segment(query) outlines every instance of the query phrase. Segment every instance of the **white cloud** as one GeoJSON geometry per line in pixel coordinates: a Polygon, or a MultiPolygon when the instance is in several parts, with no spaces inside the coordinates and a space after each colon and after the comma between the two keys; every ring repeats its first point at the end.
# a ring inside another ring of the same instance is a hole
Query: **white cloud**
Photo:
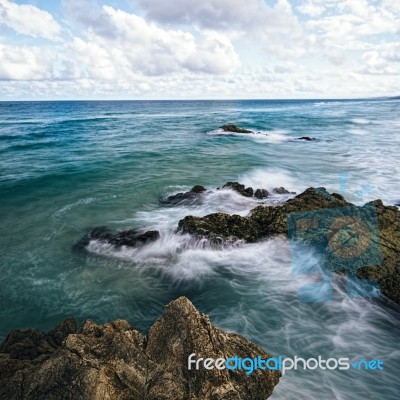
{"type": "Polygon", "coordinates": [[[184,26],[188,25],[197,27],[201,29],[208,29],[227,33],[234,37],[239,34],[249,37],[252,41],[257,40],[267,49],[271,50],[279,55],[286,54],[285,49],[299,45],[298,39],[301,35],[301,27],[288,0],[277,0],[274,6],[270,6],[263,0],[183,0],[160,1],[156,0],[139,0],[139,3],[146,12],[146,17],[163,24],[178,25],[184,26]]]}
{"type": "Polygon", "coordinates": [[[33,6],[15,4],[8,0],[0,0],[0,9],[15,10],[0,13],[0,23],[26,35],[60,39],[54,42],[33,41],[35,46],[10,44],[22,42],[7,31],[0,39],[0,89],[3,97],[11,96],[50,98],[262,98],[324,97],[349,97],[398,94],[400,90],[400,51],[399,30],[400,8],[389,0],[305,0],[301,3],[285,0],[275,0],[273,6],[263,0],[169,0],[139,0],[142,8],[132,13],[107,5],[106,0],[64,0],[63,36],[59,35],[61,28],[51,15],[33,6]],[[43,22],[46,18],[56,24],[51,35],[47,29],[52,25],[43,22]],[[35,10],[27,19],[25,6],[35,10]]]}
{"type": "Polygon", "coordinates": [[[61,30],[60,26],[49,13],[31,5],[25,4],[20,5],[7,0],[0,0],[0,26],[4,25],[12,29],[18,33],[30,36],[35,38],[39,37],[56,41],[61,30]]]}
{"type": "Polygon", "coordinates": [[[76,62],[84,67],[87,76],[102,79],[113,79],[119,76],[129,76],[133,74],[156,76],[187,70],[197,73],[225,74],[234,71],[239,65],[239,59],[230,40],[226,36],[217,33],[201,32],[196,36],[191,33],[173,29],[164,29],[134,14],[129,13],[104,5],[101,17],[102,21],[113,29],[114,35],[111,36],[95,29],[90,24],[87,28],[87,41],[75,38],[72,45],[72,49],[76,55],[76,62]]]}
{"type": "Polygon", "coordinates": [[[0,80],[33,80],[50,79],[53,77],[52,70],[52,65],[51,58],[47,52],[37,47],[18,47],[5,45],[0,43],[0,80]]]}

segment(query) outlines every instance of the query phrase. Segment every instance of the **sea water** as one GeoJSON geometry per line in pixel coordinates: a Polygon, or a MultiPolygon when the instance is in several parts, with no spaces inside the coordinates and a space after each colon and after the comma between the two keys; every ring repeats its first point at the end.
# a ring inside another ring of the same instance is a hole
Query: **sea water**
{"type": "MultiPolygon", "coordinates": [[[[397,399],[400,391],[399,307],[389,302],[350,297],[339,283],[334,282],[335,298],[330,302],[306,303],[299,301],[298,290],[308,278],[294,275],[292,254],[286,240],[278,238],[260,243],[216,248],[176,233],[177,223],[187,215],[205,215],[216,211],[245,215],[260,202],[245,198],[230,190],[215,190],[226,182],[236,180],[250,186],[271,189],[280,185],[298,193],[310,186],[323,186],[359,205],[380,197],[386,205],[400,203],[400,100],[381,99],[350,101],[186,101],[78,102],[0,102],[0,338],[12,329],[31,327],[47,330],[66,317],[75,316],[80,322],[87,318],[103,323],[117,318],[126,319],[144,332],[162,312],[164,305],[181,295],[186,296],[220,328],[236,332],[261,345],[271,355],[293,357],[340,357],[378,359],[384,361],[384,371],[288,371],[274,391],[272,399],[333,399],[338,400],[397,399]],[[115,229],[158,229],[162,235],[159,240],[139,249],[117,248],[93,240],[84,252],[73,251],[74,244],[92,227],[105,226],[115,229]],[[210,189],[203,203],[167,207],[160,204],[160,198],[188,190],[198,183],[210,189]],[[227,122],[252,130],[255,134],[229,134],[217,128],[227,122]],[[304,136],[318,139],[314,141],[298,140],[304,136]]],[[[296,252],[297,263],[318,264],[318,256],[308,251],[296,252]]],[[[274,196],[268,203],[283,202],[288,196],[274,196]]]]}

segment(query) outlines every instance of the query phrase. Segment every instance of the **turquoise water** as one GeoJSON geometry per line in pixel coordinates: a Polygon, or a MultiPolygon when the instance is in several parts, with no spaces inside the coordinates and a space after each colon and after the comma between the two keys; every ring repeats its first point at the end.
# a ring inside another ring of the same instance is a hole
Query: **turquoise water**
{"type": "MultiPolygon", "coordinates": [[[[374,399],[397,399],[400,386],[397,378],[400,371],[398,340],[400,332],[398,307],[365,299],[352,300],[337,288],[339,296],[332,302],[311,304],[298,302],[297,291],[301,282],[292,273],[288,244],[278,239],[263,243],[219,250],[204,247],[174,233],[178,220],[189,214],[203,215],[216,211],[235,212],[244,215],[258,204],[226,190],[207,195],[204,205],[164,208],[159,205],[160,197],[188,189],[196,183],[215,189],[229,180],[238,180],[249,185],[269,188],[280,186],[299,192],[309,186],[323,186],[341,193],[358,205],[378,197],[388,204],[399,204],[400,101],[310,101],[303,101],[31,102],[0,102],[0,235],[0,338],[11,329],[33,327],[46,330],[65,317],[91,318],[100,323],[119,318],[127,319],[135,326],[144,330],[161,314],[163,305],[181,295],[186,295],[220,327],[240,333],[260,344],[270,353],[287,355],[380,358],[388,368],[381,372],[288,372],[274,393],[273,399],[374,399]],[[114,249],[99,243],[91,243],[87,252],[73,252],[73,246],[90,228],[104,225],[117,229],[132,227],[152,228],[161,230],[161,240],[140,250],[114,249]],[[227,122],[258,131],[256,135],[227,135],[216,128],[227,122]],[[319,141],[307,142],[296,139],[303,136],[315,137],[319,141]]],[[[312,254],[304,253],[304,263],[317,262],[312,254]]]]}

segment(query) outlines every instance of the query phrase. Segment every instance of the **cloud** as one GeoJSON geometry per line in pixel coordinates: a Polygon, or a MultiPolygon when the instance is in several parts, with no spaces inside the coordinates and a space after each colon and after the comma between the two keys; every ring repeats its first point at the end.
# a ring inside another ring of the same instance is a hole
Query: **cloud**
{"type": "Polygon", "coordinates": [[[28,98],[283,98],[310,97],[348,97],[397,94],[400,90],[400,53],[399,28],[400,8],[391,0],[308,0],[300,1],[276,0],[267,2],[263,0],[172,0],[168,1],[136,0],[143,7],[129,12],[110,5],[116,2],[105,0],[64,0],[60,14],[64,15],[58,22],[47,12],[30,5],[20,5],[7,0],[0,0],[0,27],[7,26],[19,33],[33,37],[52,39],[48,41],[30,39],[21,45],[11,30],[5,30],[0,39],[0,90],[3,98],[21,97],[28,98]]]}
{"type": "Polygon", "coordinates": [[[31,5],[25,4],[20,5],[6,0],[0,0],[0,26],[4,25],[12,29],[18,33],[36,38],[40,37],[51,40],[57,40],[61,30],[60,26],[49,13],[31,5]]]}
{"type": "Polygon", "coordinates": [[[110,35],[102,29],[98,30],[90,21],[87,26],[87,40],[75,38],[72,44],[72,49],[76,56],[76,62],[82,64],[87,76],[103,79],[112,79],[120,75],[127,76],[134,74],[141,74],[151,76],[163,75],[186,70],[196,73],[222,74],[232,72],[240,65],[239,58],[230,40],[222,34],[206,32],[199,32],[196,36],[191,33],[175,29],[165,29],[136,15],[108,6],[103,6],[102,13],[97,16],[102,22],[101,26],[111,26],[114,35],[110,35]]]}
{"type": "Polygon", "coordinates": [[[5,45],[0,43],[0,80],[37,80],[50,79],[53,77],[51,57],[47,52],[40,48],[36,47],[18,47],[5,45]]]}
{"type": "Polygon", "coordinates": [[[278,49],[280,43],[288,39],[294,40],[298,37],[301,30],[297,17],[293,14],[291,4],[286,0],[277,0],[273,7],[269,6],[264,0],[201,0],[172,0],[168,1],[150,0],[138,0],[147,18],[163,24],[177,25],[191,25],[203,29],[209,29],[217,31],[240,33],[262,42],[264,46],[268,44],[270,49],[273,42],[278,49]]]}

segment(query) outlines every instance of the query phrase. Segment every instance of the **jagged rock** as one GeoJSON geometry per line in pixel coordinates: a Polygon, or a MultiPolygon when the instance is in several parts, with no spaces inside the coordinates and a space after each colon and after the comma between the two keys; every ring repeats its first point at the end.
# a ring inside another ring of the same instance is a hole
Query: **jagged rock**
{"type": "Polygon", "coordinates": [[[182,193],[178,193],[174,195],[170,196],[165,199],[160,199],[160,203],[164,205],[174,206],[179,204],[183,204],[188,202],[201,201],[201,194],[203,194],[206,190],[206,188],[200,185],[196,185],[188,192],[182,193]]]}
{"type": "Polygon", "coordinates": [[[254,196],[259,199],[264,199],[268,197],[269,196],[269,192],[265,189],[258,189],[254,192],[254,196]]]}
{"type": "Polygon", "coordinates": [[[240,128],[233,124],[227,124],[225,125],[219,127],[219,128],[226,132],[241,133],[255,133],[252,131],[240,128]]]}
{"type": "Polygon", "coordinates": [[[400,303],[400,211],[394,206],[384,206],[380,200],[368,203],[362,207],[351,204],[338,194],[330,194],[323,188],[310,188],[301,194],[278,206],[259,206],[253,209],[248,217],[218,213],[200,217],[187,216],[179,222],[177,230],[200,237],[217,240],[256,242],[272,236],[293,234],[288,228],[289,216],[293,217],[298,213],[305,213],[301,222],[310,226],[301,228],[307,233],[295,238],[326,254],[326,262],[333,271],[343,269],[364,279],[374,280],[379,283],[383,294],[400,303]],[[378,252],[383,256],[380,260],[371,255],[378,245],[378,252]],[[325,209],[331,209],[331,212],[319,212],[325,209]],[[357,263],[353,264],[356,253],[357,263]]]}
{"type": "Polygon", "coordinates": [[[317,141],[317,139],[315,138],[310,137],[306,136],[302,136],[304,137],[299,137],[298,140],[311,141],[317,141]]]}
{"type": "Polygon", "coordinates": [[[118,232],[114,232],[106,227],[97,227],[84,236],[79,240],[75,246],[75,249],[84,250],[91,240],[98,240],[103,241],[118,247],[122,246],[126,246],[133,247],[139,246],[155,241],[159,239],[160,235],[159,231],[155,230],[143,232],[139,231],[135,229],[130,229],[118,232]]]}
{"type": "Polygon", "coordinates": [[[249,187],[247,188],[243,185],[237,182],[228,182],[222,187],[225,188],[230,188],[233,190],[246,197],[252,197],[254,193],[253,188],[249,187]]]}
{"type": "Polygon", "coordinates": [[[262,348],[233,333],[227,333],[213,326],[207,316],[199,313],[187,298],[181,297],[166,306],[164,315],[158,319],[150,329],[146,337],[126,321],[119,320],[99,326],[91,321],[86,321],[77,333],[75,320],[67,320],[46,334],[33,329],[11,332],[0,346],[0,400],[60,400],[64,399],[83,400],[186,400],[190,399],[205,400],[263,400],[268,398],[279,380],[280,372],[258,369],[249,375],[242,370],[188,369],[188,356],[194,352],[197,358],[227,358],[234,356],[254,358],[260,356],[265,359],[270,357],[262,348]]]}

